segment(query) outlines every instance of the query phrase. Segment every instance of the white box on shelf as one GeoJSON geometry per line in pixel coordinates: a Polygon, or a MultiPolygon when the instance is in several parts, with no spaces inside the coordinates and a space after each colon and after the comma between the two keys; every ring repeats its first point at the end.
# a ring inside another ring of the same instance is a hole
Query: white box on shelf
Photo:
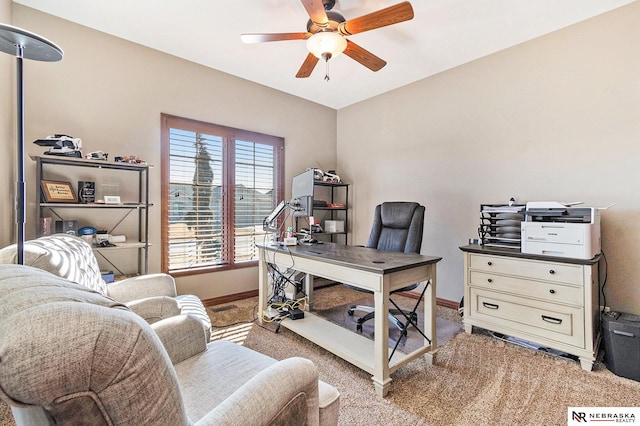
{"type": "Polygon", "coordinates": [[[340,232],[344,232],[344,221],[340,220],[325,220],[325,222],[324,231],[333,233],[340,232]]]}

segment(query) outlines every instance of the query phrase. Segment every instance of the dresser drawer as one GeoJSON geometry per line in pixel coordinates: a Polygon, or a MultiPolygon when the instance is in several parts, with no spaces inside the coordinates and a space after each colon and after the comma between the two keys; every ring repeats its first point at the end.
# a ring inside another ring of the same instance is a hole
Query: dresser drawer
{"type": "Polygon", "coordinates": [[[583,269],[581,265],[562,264],[550,262],[522,259],[517,259],[498,256],[489,256],[477,254],[470,254],[469,259],[470,268],[476,270],[516,276],[530,279],[578,285],[583,285],[583,269]]]}
{"type": "Polygon", "coordinates": [[[470,316],[479,319],[523,332],[528,335],[541,337],[582,348],[585,344],[584,337],[584,312],[581,308],[536,301],[515,296],[471,287],[470,316]]]}
{"type": "Polygon", "coordinates": [[[551,302],[569,304],[580,306],[584,304],[583,291],[583,287],[524,279],[509,276],[471,270],[469,276],[469,285],[482,288],[515,294],[520,296],[536,298],[551,302]]]}

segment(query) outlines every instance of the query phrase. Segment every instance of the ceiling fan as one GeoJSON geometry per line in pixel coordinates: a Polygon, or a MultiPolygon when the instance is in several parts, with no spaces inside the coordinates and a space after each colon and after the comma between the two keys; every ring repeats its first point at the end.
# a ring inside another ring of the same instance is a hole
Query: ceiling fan
{"type": "MultiPolygon", "coordinates": [[[[301,0],[310,18],[306,26],[307,32],[283,33],[241,34],[241,40],[245,43],[255,43],[292,40],[307,40],[308,55],[296,75],[297,78],[305,78],[310,76],[318,61],[322,58],[328,63],[329,59],[343,53],[373,71],[378,71],[386,65],[385,61],[345,37],[409,20],[414,17],[413,9],[408,0],[397,4],[356,18],[347,20],[339,13],[331,10],[335,4],[335,0],[301,0]]],[[[326,74],[325,80],[330,79],[326,74]]]]}

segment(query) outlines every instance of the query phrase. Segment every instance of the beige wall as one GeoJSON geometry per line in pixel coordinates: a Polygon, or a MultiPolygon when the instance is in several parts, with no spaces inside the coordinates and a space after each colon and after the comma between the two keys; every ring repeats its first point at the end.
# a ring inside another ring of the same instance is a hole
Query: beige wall
{"type": "MultiPolygon", "coordinates": [[[[617,205],[602,214],[603,247],[609,263],[607,303],[615,309],[639,313],[640,287],[635,282],[640,272],[640,196],[638,190],[640,143],[640,56],[636,53],[640,40],[640,2],[634,4],[336,112],[265,87],[241,80],[14,4],[13,24],[29,29],[62,45],[66,59],[56,64],[28,63],[27,142],[58,131],[82,137],[87,151],[102,149],[113,155],[134,153],[159,166],[159,114],[164,112],[286,137],[287,180],[305,167],[337,168],[339,174],[351,184],[352,243],[365,243],[374,205],[392,199],[416,199],[427,206],[427,223],[422,253],[444,256],[438,268],[438,297],[458,301],[462,294],[462,256],[458,248],[477,233],[479,203],[504,202],[514,195],[522,202],[537,200],[582,201],[593,206],[617,205]],[[314,145],[317,163],[307,164],[305,148],[314,145]]],[[[257,271],[253,268],[178,280],[180,289],[209,298],[256,288],[257,271]]],[[[159,167],[153,168],[152,199],[158,203],[152,210],[152,271],[159,270],[159,167]]],[[[0,206],[2,230],[12,213],[12,199],[0,206]]],[[[43,152],[28,142],[27,150],[33,153],[43,152]]],[[[33,182],[33,164],[26,175],[29,183],[33,182]]],[[[33,221],[33,203],[27,220],[33,221]]]]}
{"type": "MultiPolygon", "coordinates": [[[[0,102],[0,145],[3,149],[0,158],[0,194],[4,194],[4,202],[0,203],[0,247],[4,247],[13,241],[15,233],[15,217],[13,213],[15,186],[15,173],[12,165],[15,160],[15,120],[14,116],[15,104],[15,60],[8,54],[0,53],[0,102]]],[[[0,0],[0,23],[12,25],[11,16],[12,0],[0,0]]]]}
{"type": "Polygon", "coordinates": [[[476,235],[480,204],[507,202],[512,195],[522,202],[543,200],[582,201],[591,206],[617,205],[602,214],[602,245],[608,261],[607,303],[615,309],[640,313],[640,84],[640,1],[628,6],[350,107],[338,111],[338,171],[353,184],[353,243],[366,243],[374,205],[385,200],[416,200],[427,206],[423,253],[444,257],[438,268],[438,297],[457,301],[462,297],[463,275],[462,255],[458,248],[476,235]]]}
{"type": "MultiPolygon", "coordinates": [[[[13,8],[14,25],[25,28],[49,39],[61,46],[65,53],[64,59],[57,63],[29,62],[26,66],[26,148],[28,153],[39,154],[45,151],[31,141],[56,132],[82,138],[85,152],[103,150],[112,156],[134,154],[153,164],[150,196],[155,205],[151,210],[150,227],[151,231],[150,272],[159,272],[160,265],[160,113],[166,113],[284,137],[287,190],[288,194],[291,177],[309,167],[334,168],[336,163],[336,111],[313,103],[122,40],[16,4],[13,8]],[[309,163],[309,146],[314,146],[313,164],[309,163]]],[[[257,285],[257,268],[178,279],[179,292],[192,292],[205,299],[256,289],[257,285]]],[[[34,237],[35,168],[32,160],[27,160],[28,201],[27,236],[34,237]]],[[[2,211],[3,218],[10,213],[6,199],[2,211]]]]}

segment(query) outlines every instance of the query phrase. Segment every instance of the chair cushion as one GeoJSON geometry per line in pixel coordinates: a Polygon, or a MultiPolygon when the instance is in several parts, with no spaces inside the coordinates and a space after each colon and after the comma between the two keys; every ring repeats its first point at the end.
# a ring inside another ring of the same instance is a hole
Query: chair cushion
{"type": "MultiPolygon", "coordinates": [[[[189,418],[196,422],[209,412],[211,408],[220,404],[239,388],[262,371],[276,363],[275,359],[251,350],[243,346],[227,341],[222,340],[213,342],[207,345],[207,351],[199,356],[188,359],[174,366],[180,380],[182,391],[189,418]],[[206,377],[210,386],[202,387],[202,377],[206,377]]],[[[332,425],[338,423],[340,394],[336,388],[322,381],[318,381],[319,413],[320,425],[332,425]]],[[[287,380],[284,376],[282,384],[287,380]]],[[[238,425],[242,423],[240,418],[238,425]]]]}
{"type": "Polygon", "coordinates": [[[216,341],[209,344],[206,351],[198,356],[190,358],[174,366],[178,376],[187,411],[191,420],[196,422],[221,403],[246,382],[263,370],[277,362],[272,358],[228,341],[216,341]],[[202,386],[204,376],[210,386],[202,386]]]}

